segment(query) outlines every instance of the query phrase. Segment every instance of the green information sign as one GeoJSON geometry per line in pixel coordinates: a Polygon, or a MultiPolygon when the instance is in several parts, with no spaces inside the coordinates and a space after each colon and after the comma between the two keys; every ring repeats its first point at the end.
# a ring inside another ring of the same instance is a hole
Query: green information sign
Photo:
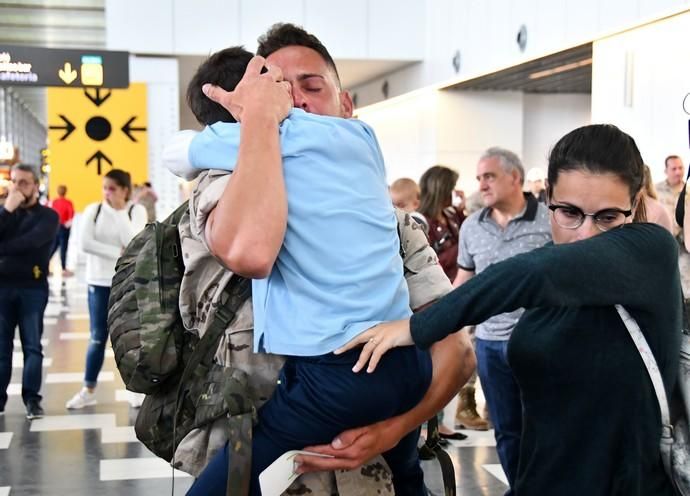
{"type": "Polygon", "coordinates": [[[24,46],[0,45],[0,86],[38,86],[127,88],[129,84],[129,52],[82,49],[58,49],[24,46]]]}

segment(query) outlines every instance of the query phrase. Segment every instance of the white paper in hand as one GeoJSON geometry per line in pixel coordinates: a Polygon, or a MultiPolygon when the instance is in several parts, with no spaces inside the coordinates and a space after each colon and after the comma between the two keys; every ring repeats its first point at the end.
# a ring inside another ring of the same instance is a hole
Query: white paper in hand
{"type": "Polygon", "coordinates": [[[292,483],[300,475],[295,473],[295,464],[294,459],[296,455],[302,454],[321,457],[332,458],[332,456],[299,450],[293,450],[285,453],[277,459],[259,475],[259,480],[262,496],[280,496],[292,483]]]}

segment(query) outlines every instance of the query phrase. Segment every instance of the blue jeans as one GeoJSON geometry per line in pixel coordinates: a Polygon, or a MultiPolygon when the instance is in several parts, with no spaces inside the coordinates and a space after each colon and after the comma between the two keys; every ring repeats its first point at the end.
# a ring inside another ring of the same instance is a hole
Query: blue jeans
{"type": "Polygon", "coordinates": [[[43,357],[41,339],[43,332],[43,318],[48,299],[48,286],[39,288],[0,288],[0,409],[4,410],[7,399],[7,388],[11,379],[12,367],[13,340],[16,328],[18,325],[24,360],[22,380],[22,397],[25,404],[31,401],[40,401],[42,397],[39,393],[41,385],[43,357]]]}
{"type": "Polygon", "coordinates": [[[51,259],[59,247],[60,253],[61,266],[64,271],[66,269],[67,251],[70,235],[70,228],[60,225],[55,241],[51,255],[51,259]]]}
{"type": "Polygon", "coordinates": [[[507,360],[507,351],[508,341],[493,341],[476,338],[475,348],[478,373],[494,427],[498,456],[511,488],[505,495],[512,495],[512,488],[515,482],[518,466],[522,425],[522,407],[519,388],[507,360]]]}
{"type": "Polygon", "coordinates": [[[106,342],[108,338],[107,321],[108,307],[108,303],[110,292],[110,287],[88,285],[88,304],[90,320],[90,339],[86,357],[86,363],[84,383],[85,387],[94,388],[97,384],[97,380],[103,364],[106,342]]]}
{"type": "MultiPolygon", "coordinates": [[[[258,475],[283,453],[310,445],[330,443],[335,436],[350,428],[367,425],[407,411],[421,400],[431,381],[431,360],[429,354],[414,347],[392,349],[385,355],[374,373],[354,373],[350,370],[361,350],[357,349],[339,356],[330,354],[318,357],[289,357],[281,371],[279,384],[271,398],[258,412],[259,422],[253,431],[252,448],[252,495],[259,495],[258,475]]],[[[418,429],[403,438],[398,445],[383,455],[391,468],[395,490],[399,496],[419,496],[426,495],[417,449],[418,429]]],[[[191,496],[204,495],[224,495],[228,466],[227,446],[214,457],[187,494],[191,496]]]]}

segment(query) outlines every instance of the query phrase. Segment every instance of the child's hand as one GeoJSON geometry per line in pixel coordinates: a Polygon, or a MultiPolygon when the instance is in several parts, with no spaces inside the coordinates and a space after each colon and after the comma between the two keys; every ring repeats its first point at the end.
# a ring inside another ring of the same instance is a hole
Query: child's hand
{"type": "Polygon", "coordinates": [[[334,354],[340,354],[351,349],[363,344],[363,349],[357,362],[353,368],[353,372],[359,372],[367,362],[370,362],[366,372],[370,373],[374,371],[382,355],[390,349],[396,347],[414,345],[410,332],[409,319],[383,323],[369,329],[355,338],[339,349],[335,350],[334,354]]]}

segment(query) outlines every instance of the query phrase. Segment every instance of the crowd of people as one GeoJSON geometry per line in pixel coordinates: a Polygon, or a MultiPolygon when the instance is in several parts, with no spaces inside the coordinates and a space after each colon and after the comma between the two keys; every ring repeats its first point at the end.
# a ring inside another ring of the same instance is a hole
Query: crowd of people
{"type": "MultiPolygon", "coordinates": [[[[51,275],[50,260],[58,251],[62,277],[71,277],[75,273],[67,267],[67,254],[75,212],[73,202],[67,198],[67,188],[64,184],[57,187],[57,198],[44,204],[40,200],[38,171],[31,167],[22,164],[13,166],[7,196],[0,210],[0,367],[0,414],[4,412],[7,396],[6,392],[11,376],[14,332],[17,327],[24,356],[22,395],[28,419],[41,418],[43,414],[40,391],[43,361],[41,338],[43,331],[43,317],[48,300],[48,279],[51,275]]],[[[107,318],[109,290],[117,259],[134,235],[143,229],[148,217],[147,209],[133,200],[130,174],[123,170],[113,169],[104,175],[102,201],[88,205],[81,217],[80,243],[79,250],[86,258],[85,278],[88,285],[88,300],[90,331],[89,346],[86,357],[84,387],[65,404],[68,409],[80,409],[96,403],[95,390],[108,339],[107,318]]],[[[129,402],[134,406],[140,405],[142,398],[132,394],[129,402]]]]}
{"type": "MultiPolygon", "coordinates": [[[[659,365],[669,394],[676,380],[683,294],[690,295],[690,226],[675,223],[675,207],[686,179],[682,158],[672,154],[664,161],[665,180],[655,186],[633,138],[613,125],[586,125],[563,136],[551,149],[547,170],[525,168],[515,152],[496,146],[483,152],[475,165],[478,192],[468,195],[458,189],[458,171],[443,165],[430,166],[419,179],[399,178],[387,187],[383,159],[373,129],[353,117],[353,103],[325,46],[314,36],[292,24],[278,24],[261,36],[256,56],[237,46],[216,52],[201,65],[188,87],[187,102],[204,131],[178,133],[165,150],[166,167],[178,176],[197,181],[178,227],[184,267],[179,312],[186,329],[201,338],[214,320],[222,291],[235,274],[252,279],[252,297],[241,305],[214,352],[218,363],[234,366],[248,377],[245,395],[258,411],[251,441],[251,463],[237,455],[238,443],[219,418],[177,441],[175,465],[197,477],[188,495],[225,495],[230,481],[240,480],[248,494],[261,494],[259,475],[287,450],[307,450],[294,458],[303,492],[348,495],[351,487],[368,487],[401,495],[426,495],[418,448],[422,423],[442,413],[441,438],[464,439],[461,429],[494,430],[498,457],[509,484],[508,494],[673,495],[659,452],[661,425],[656,397],[636,348],[613,305],[623,305],[638,323],[659,365]],[[392,485],[382,488],[377,466],[388,467],[392,485]],[[485,412],[476,411],[477,380],[487,402],[485,412]]],[[[40,400],[43,315],[48,297],[49,260],[59,250],[62,275],[68,278],[67,249],[75,211],[62,185],[50,209],[38,202],[38,175],[30,166],[14,166],[8,196],[0,210],[0,412],[4,411],[12,364],[12,338],[18,325],[24,358],[22,395],[29,420],[43,416],[40,400]]],[[[103,200],[87,206],[80,218],[80,250],[85,254],[90,330],[83,387],[65,405],[80,410],[97,402],[96,386],[108,338],[107,311],[115,263],[134,236],[156,218],[156,196],[149,183],[135,188],[127,172],[114,169],[103,175],[103,200]]]]}

